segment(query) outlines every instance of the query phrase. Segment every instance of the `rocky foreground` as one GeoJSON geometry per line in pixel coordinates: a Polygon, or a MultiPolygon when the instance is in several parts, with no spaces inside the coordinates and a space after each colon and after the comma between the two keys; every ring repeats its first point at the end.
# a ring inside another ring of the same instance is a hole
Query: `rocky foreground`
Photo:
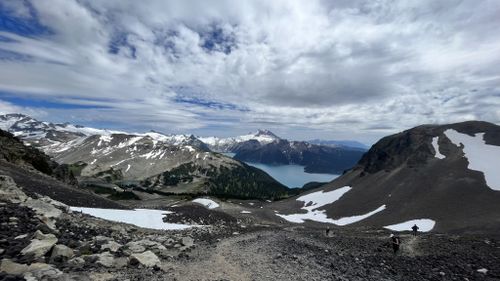
{"type": "Polygon", "coordinates": [[[49,198],[33,195],[28,196],[8,177],[0,175],[0,280],[500,280],[500,241],[497,236],[485,235],[465,236],[438,234],[427,234],[416,237],[402,235],[403,247],[396,256],[390,247],[387,231],[334,229],[328,237],[323,229],[298,227],[297,225],[244,223],[241,219],[222,214],[214,215],[207,210],[197,212],[201,216],[211,217],[205,221],[210,224],[181,231],[164,231],[148,230],[129,225],[110,222],[69,211],[67,206],[49,198]]]}

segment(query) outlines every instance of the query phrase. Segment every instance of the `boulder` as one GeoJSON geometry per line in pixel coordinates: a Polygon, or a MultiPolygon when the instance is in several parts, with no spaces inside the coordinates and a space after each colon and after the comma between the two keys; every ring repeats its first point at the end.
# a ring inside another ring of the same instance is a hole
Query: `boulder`
{"type": "Polygon", "coordinates": [[[26,201],[29,197],[19,188],[11,177],[3,175],[0,175],[0,197],[6,200],[10,201],[14,203],[18,203],[26,201]]]}
{"type": "Polygon", "coordinates": [[[12,275],[19,276],[23,276],[27,281],[34,280],[54,280],[63,273],[51,265],[43,263],[33,263],[30,265],[20,264],[12,261],[8,259],[3,259],[0,266],[0,271],[12,275]]]}
{"type": "Polygon", "coordinates": [[[33,254],[35,258],[41,257],[51,250],[52,247],[57,243],[58,239],[52,234],[47,234],[45,238],[40,240],[41,239],[35,239],[31,240],[31,243],[21,251],[21,254],[26,255],[28,255],[33,254]]]}
{"type": "Polygon", "coordinates": [[[9,259],[4,259],[1,261],[0,268],[0,272],[4,272],[11,275],[22,275],[26,272],[28,271],[28,265],[22,264],[17,263],[12,261],[9,259]]]}
{"type": "Polygon", "coordinates": [[[26,281],[49,280],[54,280],[61,276],[63,273],[59,270],[51,265],[43,263],[34,263],[29,266],[28,270],[29,271],[25,273],[23,277],[24,277],[26,281]]]}
{"type": "Polygon", "coordinates": [[[44,234],[42,231],[38,230],[33,234],[33,239],[43,240],[53,238],[55,238],[54,234],[44,234]]]}
{"type": "Polygon", "coordinates": [[[131,254],[134,253],[140,253],[145,251],[147,249],[139,243],[137,242],[130,242],[125,245],[127,249],[126,253],[127,252],[131,254]]]}
{"type": "Polygon", "coordinates": [[[116,268],[122,268],[128,265],[129,262],[129,258],[127,257],[117,257],[119,258],[115,258],[113,265],[116,268]]]}
{"type": "Polygon", "coordinates": [[[72,249],[64,245],[58,244],[53,247],[53,248],[51,256],[51,260],[56,260],[58,259],[62,261],[65,261],[73,257],[74,255],[74,253],[72,249]]]}
{"type": "Polygon", "coordinates": [[[193,246],[194,244],[194,239],[190,237],[182,237],[181,241],[182,245],[188,248],[193,246]]]}
{"type": "Polygon", "coordinates": [[[140,253],[136,253],[131,255],[131,264],[140,264],[146,267],[149,267],[160,266],[161,262],[159,258],[152,252],[150,251],[145,251],[147,252],[140,253]]]}
{"type": "Polygon", "coordinates": [[[55,219],[61,216],[63,212],[52,204],[46,201],[49,200],[44,200],[28,198],[25,202],[21,203],[21,205],[30,208],[36,212],[37,217],[53,230],[56,230],[55,219]]]}
{"type": "Polygon", "coordinates": [[[101,246],[101,250],[109,250],[111,252],[117,252],[123,245],[120,244],[114,241],[109,241],[109,242],[101,246]]]}
{"type": "Polygon", "coordinates": [[[109,252],[104,252],[102,253],[95,256],[97,256],[97,260],[96,263],[101,265],[105,267],[113,267],[114,263],[114,255],[109,252]]]}

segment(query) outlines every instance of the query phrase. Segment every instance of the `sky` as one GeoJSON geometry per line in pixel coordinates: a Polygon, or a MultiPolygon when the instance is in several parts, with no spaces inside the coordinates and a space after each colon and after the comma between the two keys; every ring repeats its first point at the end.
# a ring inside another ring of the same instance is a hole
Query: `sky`
{"type": "Polygon", "coordinates": [[[290,139],[353,139],[370,144],[381,137],[422,124],[440,124],[480,119],[500,125],[500,0],[413,0],[405,1],[371,0],[302,1],[286,0],[221,1],[193,0],[172,1],[164,0],[0,0],[0,113],[21,112],[42,120],[132,131],[156,130],[167,133],[191,133],[203,136],[233,136],[263,128],[290,139]]]}

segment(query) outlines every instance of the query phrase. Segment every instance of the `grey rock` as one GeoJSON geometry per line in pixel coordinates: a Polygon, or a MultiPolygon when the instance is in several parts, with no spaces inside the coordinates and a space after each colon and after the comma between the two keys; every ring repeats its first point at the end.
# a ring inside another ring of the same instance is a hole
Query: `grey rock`
{"type": "Polygon", "coordinates": [[[63,212],[50,203],[48,203],[52,201],[46,200],[28,198],[25,202],[21,203],[21,205],[30,208],[36,212],[38,218],[53,230],[56,230],[55,219],[61,216],[63,212]]]}
{"type": "Polygon", "coordinates": [[[188,247],[188,248],[193,246],[194,244],[194,239],[190,237],[182,237],[181,242],[183,246],[188,247]]]}
{"type": "Polygon", "coordinates": [[[11,177],[3,175],[0,175],[0,197],[6,200],[10,201],[14,203],[18,203],[26,201],[29,197],[19,188],[11,177]]]}
{"type": "Polygon", "coordinates": [[[117,252],[123,245],[120,244],[114,241],[109,241],[109,242],[101,246],[101,250],[109,250],[111,252],[117,252]]]}
{"type": "Polygon", "coordinates": [[[115,258],[113,266],[116,268],[122,268],[128,265],[129,261],[129,258],[127,257],[118,257],[120,258],[115,258]]]}
{"type": "Polygon", "coordinates": [[[44,234],[42,231],[38,230],[34,233],[34,234],[32,238],[34,239],[43,240],[53,238],[55,238],[55,235],[53,234],[44,234]]]}
{"type": "Polygon", "coordinates": [[[94,238],[94,239],[99,242],[101,241],[105,242],[113,240],[112,238],[105,236],[99,235],[94,238]]]}
{"type": "Polygon", "coordinates": [[[105,252],[95,256],[99,257],[98,258],[96,262],[96,263],[106,267],[113,267],[114,263],[114,255],[109,252],[105,252]]]}
{"type": "Polygon", "coordinates": [[[48,234],[45,238],[41,240],[39,239],[35,239],[31,240],[31,243],[21,251],[21,254],[26,255],[28,255],[33,254],[36,258],[44,256],[46,253],[50,251],[53,246],[57,243],[58,239],[52,234],[48,234]]]}
{"type": "Polygon", "coordinates": [[[23,278],[24,277],[26,281],[51,280],[53,280],[62,275],[63,273],[59,270],[51,265],[43,263],[34,263],[29,266],[28,272],[24,274],[23,278]]]}
{"type": "Polygon", "coordinates": [[[73,257],[74,255],[74,253],[72,249],[64,245],[58,244],[53,247],[53,248],[51,256],[51,259],[55,259],[60,258],[58,259],[66,260],[73,257]]]}
{"type": "Polygon", "coordinates": [[[146,267],[150,267],[159,266],[161,263],[160,259],[152,252],[151,251],[147,251],[143,253],[136,253],[131,255],[131,263],[134,264],[140,264],[146,267]]]}
{"type": "Polygon", "coordinates": [[[79,257],[74,257],[67,262],[70,267],[75,268],[82,268],[84,266],[85,262],[85,260],[83,258],[79,257]]]}
{"type": "Polygon", "coordinates": [[[23,276],[27,280],[52,280],[63,274],[62,272],[50,265],[43,263],[33,263],[30,265],[20,264],[12,261],[8,259],[3,259],[0,266],[0,271],[4,272],[8,274],[19,276],[23,276]]]}
{"type": "Polygon", "coordinates": [[[22,275],[26,272],[28,271],[28,265],[22,264],[17,263],[12,261],[9,259],[3,259],[1,262],[0,267],[0,271],[8,274],[15,275],[22,275]]]}
{"type": "Polygon", "coordinates": [[[130,242],[125,245],[125,246],[127,249],[126,253],[127,252],[131,254],[132,253],[140,253],[145,251],[147,249],[139,243],[137,242],[130,242]]]}

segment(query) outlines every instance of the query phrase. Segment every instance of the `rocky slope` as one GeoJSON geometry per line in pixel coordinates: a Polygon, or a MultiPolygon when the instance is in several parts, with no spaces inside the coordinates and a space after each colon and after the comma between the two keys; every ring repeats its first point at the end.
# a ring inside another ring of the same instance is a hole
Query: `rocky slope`
{"type": "Polygon", "coordinates": [[[11,134],[7,132],[0,130],[0,175],[7,175],[13,178],[30,194],[36,193],[54,198],[61,201],[74,206],[118,207],[123,207],[123,206],[90,193],[67,184],[72,183],[75,179],[66,166],[59,165],[42,152],[35,148],[26,146],[18,139],[11,134]]]}
{"type": "Polygon", "coordinates": [[[67,206],[51,199],[36,195],[28,196],[8,177],[0,176],[0,280],[222,280],[388,280],[498,280],[500,273],[498,266],[500,262],[500,243],[498,236],[470,236],[421,234],[417,237],[402,235],[401,251],[396,256],[392,253],[387,231],[365,229],[361,231],[336,229],[326,236],[324,229],[292,227],[287,224],[274,224],[248,214],[231,215],[225,214],[226,210],[217,211],[201,207],[171,208],[175,213],[188,212],[191,217],[198,217],[197,222],[205,221],[209,224],[182,230],[150,230],[131,225],[111,222],[68,210],[67,206]]]}
{"type": "Polygon", "coordinates": [[[492,232],[500,230],[500,181],[495,167],[500,166],[500,127],[491,123],[471,121],[467,122],[440,126],[424,125],[381,139],[368,151],[353,169],[323,187],[313,190],[308,197],[302,197],[304,201],[316,200],[317,208],[304,206],[308,203],[295,200],[288,201],[299,209],[294,212],[288,210],[286,214],[297,213],[286,218],[300,222],[300,217],[340,225],[384,227],[418,219],[421,226],[432,225],[432,231],[462,232],[492,232]]]}

